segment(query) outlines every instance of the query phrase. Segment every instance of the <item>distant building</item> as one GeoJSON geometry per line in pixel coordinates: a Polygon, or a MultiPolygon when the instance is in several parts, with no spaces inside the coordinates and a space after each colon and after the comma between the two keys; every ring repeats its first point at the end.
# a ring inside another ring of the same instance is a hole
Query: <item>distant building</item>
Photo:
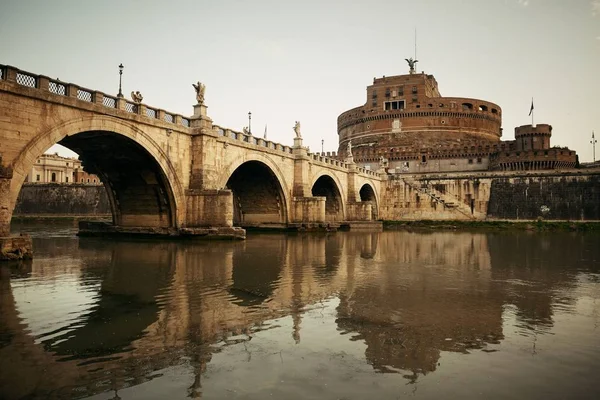
{"type": "Polygon", "coordinates": [[[479,99],[441,96],[434,76],[423,73],[415,73],[411,66],[410,74],[373,79],[373,84],[367,87],[365,104],[342,113],[338,118],[338,128],[339,142],[338,157],[342,159],[351,155],[357,164],[374,171],[383,166],[391,173],[417,173],[500,170],[505,171],[563,169],[575,168],[577,164],[576,152],[567,148],[550,147],[551,126],[546,124],[528,125],[515,128],[515,140],[501,141],[502,131],[502,110],[497,104],[479,99]]]}
{"type": "Polygon", "coordinates": [[[69,184],[76,183],[93,184],[97,185],[101,183],[99,177],[84,171],[80,160],[73,158],[62,157],[56,154],[44,154],[37,159],[32,169],[26,178],[25,182],[32,183],[54,183],[69,184]]]}

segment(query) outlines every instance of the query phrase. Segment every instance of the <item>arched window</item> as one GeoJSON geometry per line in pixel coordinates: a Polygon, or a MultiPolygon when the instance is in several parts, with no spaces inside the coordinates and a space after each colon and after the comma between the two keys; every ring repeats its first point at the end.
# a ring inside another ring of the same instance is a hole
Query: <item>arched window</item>
{"type": "Polygon", "coordinates": [[[56,173],[52,173],[51,178],[51,182],[56,182],[56,173]]]}

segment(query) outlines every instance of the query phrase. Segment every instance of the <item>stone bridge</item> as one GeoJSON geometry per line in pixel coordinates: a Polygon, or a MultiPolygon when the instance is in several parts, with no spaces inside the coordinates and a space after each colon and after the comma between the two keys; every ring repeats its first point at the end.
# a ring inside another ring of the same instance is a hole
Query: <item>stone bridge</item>
{"type": "Polygon", "coordinates": [[[78,153],[86,170],[100,176],[107,190],[113,214],[113,227],[131,231],[151,231],[171,234],[192,233],[208,228],[226,231],[239,227],[312,227],[334,225],[350,221],[368,221],[377,219],[382,174],[359,167],[350,158],[343,161],[308,152],[300,137],[294,138],[293,146],[284,145],[215,125],[207,114],[207,107],[201,103],[194,105],[194,116],[186,117],[160,109],[21,70],[0,64],[0,236],[8,236],[11,217],[21,186],[39,156],[51,146],[58,143],[78,153]]]}

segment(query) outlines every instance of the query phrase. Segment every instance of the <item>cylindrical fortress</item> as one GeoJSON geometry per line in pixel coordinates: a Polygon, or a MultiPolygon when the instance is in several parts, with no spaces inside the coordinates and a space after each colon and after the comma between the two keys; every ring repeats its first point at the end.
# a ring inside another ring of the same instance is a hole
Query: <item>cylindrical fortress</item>
{"type": "MultiPolygon", "coordinates": [[[[343,157],[347,156],[348,142],[351,141],[351,151],[356,163],[369,165],[383,157],[390,161],[390,167],[407,160],[418,160],[421,164],[430,158],[439,160],[487,156],[494,145],[499,145],[501,134],[501,109],[497,104],[477,99],[452,97],[441,97],[435,77],[422,73],[410,74],[374,79],[373,84],[367,87],[367,100],[364,106],[354,108],[343,113],[338,117],[339,155],[343,157]]],[[[438,161],[438,169],[442,169],[438,161]]]]}

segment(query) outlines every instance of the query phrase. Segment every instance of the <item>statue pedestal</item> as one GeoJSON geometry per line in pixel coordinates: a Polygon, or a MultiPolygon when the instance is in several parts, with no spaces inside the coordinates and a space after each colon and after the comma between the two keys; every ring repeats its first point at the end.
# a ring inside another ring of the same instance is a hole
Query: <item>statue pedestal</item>
{"type": "Polygon", "coordinates": [[[347,157],[345,160],[346,163],[349,164],[354,164],[353,158],[352,154],[351,156],[347,157]]]}
{"type": "Polygon", "coordinates": [[[294,139],[294,143],[293,147],[296,148],[301,148],[302,146],[302,138],[300,137],[295,137],[294,139]]]}
{"type": "Polygon", "coordinates": [[[207,106],[199,103],[194,105],[194,113],[192,117],[192,119],[202,119],[202,117],[206,117],[207,115],[207,106]]]}

